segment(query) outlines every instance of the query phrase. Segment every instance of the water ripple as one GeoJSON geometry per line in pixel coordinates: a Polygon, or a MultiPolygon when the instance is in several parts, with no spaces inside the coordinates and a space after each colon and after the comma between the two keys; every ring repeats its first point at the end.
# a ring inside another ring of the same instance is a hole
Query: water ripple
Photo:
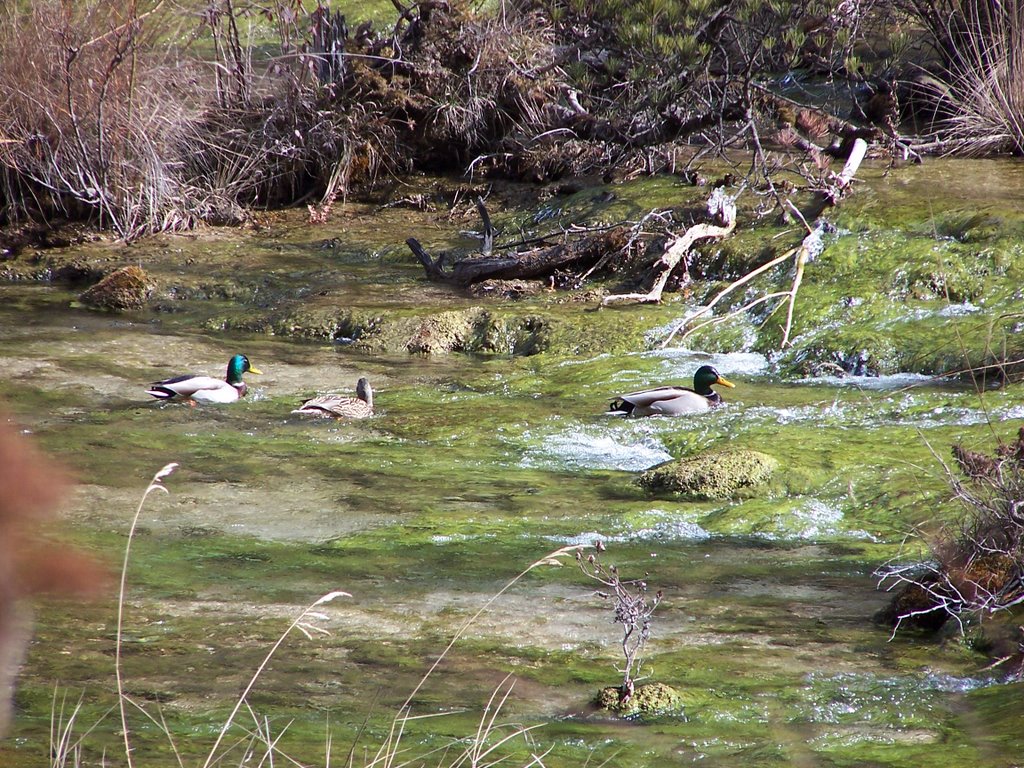
{"type": "MultiPolygon", "coordinates": [[[[529,468],[560,469],[575,468],[598,469],[614,469],[630,471],[642,470],[673,458],[660,441],[651,435],[639,435],[635,440],[628,436],[608,435],[606,429],[580,427],[540,438],[540,444],[527,449],[521,461],[521,466],[529,468]]],[[[523,438],[530,440],[535,437],[527,432],[523,438]]]]}

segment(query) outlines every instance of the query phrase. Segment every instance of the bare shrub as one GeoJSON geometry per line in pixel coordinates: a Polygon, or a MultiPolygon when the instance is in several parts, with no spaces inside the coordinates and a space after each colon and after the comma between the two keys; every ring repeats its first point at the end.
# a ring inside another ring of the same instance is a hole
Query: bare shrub
{"type": "Polygon", "coordinates": [[[599,597],[610,602],[614,613],[613,622],[622,625],[621,647],[623,655],[621,694],[623,699],[628,699],[632,694],[643,664],[643,653],[651,634],[651,617],[663,598],[663,593],[659,590],[652,598],[648,594],[647,579],[623,579],[614,565],[606,566],[600,561],[600,553],[604,551],[604,545],[599,542],[595,545],[597,552],[584,556],[581,550],[576,552],[577,563],[585,575],[602,585],[603,589],[596,592],[599,597]]]}
{"type": "Polygon", "coordinates": [[[0,11],[0,176],[0,222],[62,217],[90,220],[128,240],[153,231],[191,227],[200,221],[233,224],[244,221],[246,207],[288,204],[319,190],[325,202],[346,194],[352,182],[374,177],[381,166],[402,171],[391,115],[379,106],[374,78],[346,79],[351,67],[343,65],[347,31],[343,18],[319,2],[308,15],[284,0],[261,6],[217,0],[202,12],[194,38],[211,40],[215,59],[207,72],[169,40],[157,40],[153,30],[165,29],[162,0],[120,3],[116,0],[93,0],[79,4],[45,0],[31,5],[17,4],[0,11]],[[274,22],[282,54],[268,59],[251,32],[268,19],[274,22]]]}
{"type": "Polygon", "coordinates": [[[151,0],[126,4],[111,0],[72,4],[53,0],[5,6],[0,27],[0,90],[4,107],[0,112],[0,167],[2,171],[3,219],[13,220],[52,215],[88,216],[127,239],[154,228],[172,228],[189,224],[171,160],[163,152],[181,126],[179,111],[172,108],[169,116],[161,111],[167,100],[162,82],[145,53],[151,49],[151,30],[157,28],[161,3],[151,0]]]}
{"type": "Polygon", "coordinates": [[[947,468],[950,489],[964,510],[956,521],[940,530],[931,543],[933,561],[923,564],[885,566],[878,574],[898,591],[890,605],[879,617],[897,629],[903,624],[935,630],[951,618],[963,629],[966,624],[980,622],[996,613],[1006,611],[1024,603],[1024,427],[1013,442],[999,444],[991,456],[956,445],[951,449],[960,474],[947,468]]]}

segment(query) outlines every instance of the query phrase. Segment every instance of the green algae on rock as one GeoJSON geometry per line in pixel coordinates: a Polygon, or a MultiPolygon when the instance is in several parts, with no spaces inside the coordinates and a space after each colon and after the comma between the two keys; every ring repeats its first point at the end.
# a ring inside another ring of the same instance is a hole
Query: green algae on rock
{"type": "Polygon", "coordinates": [[[97,283],[86,290],[80,296],[80,300],[85,304],[96,308],[121,311],[142,308],[156,289],[155,281],[150,278],[145,271],[138,266],[128,265],[115,270],[104,277],[97,283]]]}
{"type": "Polygon", "coordinates": [[[661,683],[649,683],[636,687],[631,695],[624,697],[621,686],[605,687],[598,692],[594,704],[600,708],[624,717],[655,716],[675,713],[682,710],[682,698],[679,692],[671,686],[661,683]]]}
{"type": "Polygon", "coordinates": [[[670,461],[646,471],[638,478],[637,483],[650,493],[664,494],[698,500],[718,500],[732,497],[739,489],[763,483],[771,477],[778,465],[778,460],[762,452],[745,449],[724,449],[693,457],[670,461]]]}

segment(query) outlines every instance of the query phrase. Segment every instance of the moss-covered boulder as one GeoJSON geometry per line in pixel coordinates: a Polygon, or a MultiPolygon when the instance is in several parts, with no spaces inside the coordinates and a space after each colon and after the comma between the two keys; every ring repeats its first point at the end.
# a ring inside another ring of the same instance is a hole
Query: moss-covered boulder
{"type": "MultiPolygon", "coordinates": [[[[627,312],[593,312],[594,292],[583,292],[556,297],[548,292],[532,301],[442,308],[432,304],[377,305],[352,307],[329,298],[307,297],[299,301],[281,301],[272,306],[254,306],[241,299],[231,301],[225,312],[211,316],[205,325],[212,330],[251,333],[270,333],[277,336],[351,344],[354,349],[373,354],[439,354],[458,353],[527,356],[543,353],[579,356],[631,352],[645,345],[650,325],[667,322],[674,316],[672,307],[646,306],[627,312]]],[[[182,296],[181,289],[164,286],[163,292],[182,296]]]]}
{"type": "Polygon", "coordinates": [[[529,355],[546,350],[547,321],[536,315],[521,315],[492,312],[481,307],[464,308],[418,315],[386,314],[356,337],[355,346],[369,352],[439,354],[455,352],[529,355]]]}
{"type": "Polygon", "coordinates": [[[138,266],[130,265],[114,270],[81,294],[79,298],[85,304],[97,308],[117,311],[139,309],[146,304],[156,287],[155,282],[138,266]]]}
{"type": "Polygon", "coordinates": [[[683,702],[680,693],[671,686],[661,683],[651,683],[638,686],[629,696],[625,695],[622,686],[605,687],[599,691],[594,702],[597,707],[623,717],[654,716],[674,713],[682,710],[683,702]]]}
{"type": "Polygon", "coordinates": [[[733,497],[740,489],[761,484],[770,478],[778,466],[778,461],[772,457],[758,451],[743,449],[722,449],[695,457],[669,461],[646,471],[637,480],[638,484],[650,493],[699,500],[719,500],[733,497]]]}

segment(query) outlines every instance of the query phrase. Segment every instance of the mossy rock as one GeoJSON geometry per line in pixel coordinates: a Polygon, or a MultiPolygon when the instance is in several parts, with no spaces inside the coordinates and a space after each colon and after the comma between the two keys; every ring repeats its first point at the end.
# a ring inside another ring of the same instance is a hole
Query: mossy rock
{"type": "Polygon", "coordinates": [[[257,327],[253,318],[243,319],[249,326],[244,330],[263,331],[269,330],[276,335],[294,338],[315,339],[330,341],[352,341],[370,332],[382,321],[380,316],[368,311],[334,308],[320,308],[308,309],[301,307],[290,311],[285,315],[274,318],[262,327],[257,327]]]}
{"type": "Polygon", "coordinates": [[[638,484],[650,493],[699,500],[719,500],[733,497],[740,489],[761,484],[770,478],[778,466],[778,461],[772,457],[758,451],[743,449],[725,449],[700,455],[696,457],[669,461],[646,471],[637,480],[638,484]]]}
{"type": "Polygon", "coordinates": [[[908,583],[898,590],[889,603],[875,614],[874,621],[885,626],[917,629],[927,632],[934,632],[940,629],[952,615],[943,607],[941,598],[932,591],[935,581],[933,577],[924,580],[925,584],[908,583]]]}
{"type": "Polygon", "coordinates": [[[484,309],[473,308],[445,311],[421,318],[405,345],[408,351],[431,354],[471,350],[478,345],[480,337],[486,333],[490,318],[484,309]]]}
{"type": "Polygon", "coordinates": [[[594,702],[597,707],[623,717],[652,716],[668,714],[680,711],[683,706],[682,698],[679,692],[671,686],[661,683],[650,683],[636,687],[632,694],[623,699],[623,689],[619,686],[606,687],[599,691],[594,702]]]}
{"type": "Polygon", "coordinates": [[[652,323],[668,316],[654,308],[643,308],[634,313],[592,312],[588,300],[577,302],[569,295],[565,303],[550,307],[523,304],[515,308],[475,306],[435,311],[403,308],[356,309],[333,305],[319,306],[294,305],[271,309],[249,308],[211,317],[206,324],[210,329],[251,333],[270,333],[283,337],[351,343],[354,349],[371,354],[442,354],[455,353],[527,356],[548,352],[571,355],[591,355],[635,350],[645,343],[645,333],[652,323]]]}
{"type": "Polygon", "coordinates": [[[145,305],[155,289],[155,282],[138,266],[130,265],[115,270],[80,295],[80,300],[85,304],[98,308],[117,311],[139,309],[145,305]]]}
{"type": "Polygon", "coordinates": [[[525,297],[539,295],[544,289],[544,282],[537,280],[528,280],[516,279],[506,280],[492,279],[473,284],[468,289],[469,294],[476,297],[502,299],[515,301],[525,297]]]}

